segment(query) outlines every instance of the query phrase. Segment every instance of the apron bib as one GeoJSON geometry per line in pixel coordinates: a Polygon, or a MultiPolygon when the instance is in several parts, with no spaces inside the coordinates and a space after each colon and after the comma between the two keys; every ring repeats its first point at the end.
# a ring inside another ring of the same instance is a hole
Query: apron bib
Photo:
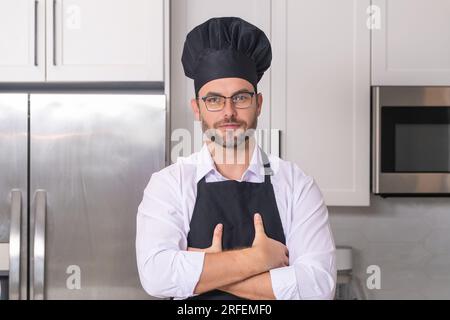
{"type": "MultiPolygon", "coordinates": [[[[204,248],[211,246],[214,228],[219,223],[223,223],[222,249],[227,250],[251,247],[255,236],[254,223],[254,213],[260,213],[263,220],[265,232],[267,236],[285,244],[285,238],[272,184],[269,176],[273,174],[267,155],[262,151],[265,174],[265,179],[263,183],[241,182],[230,180],[206,183],[204,176],[197,184],[197,195],[187,240],[189,247],[204,248]]],[[[216,289],[187,299],[185,300],[246,300],[237,296],[216,289]]]]}

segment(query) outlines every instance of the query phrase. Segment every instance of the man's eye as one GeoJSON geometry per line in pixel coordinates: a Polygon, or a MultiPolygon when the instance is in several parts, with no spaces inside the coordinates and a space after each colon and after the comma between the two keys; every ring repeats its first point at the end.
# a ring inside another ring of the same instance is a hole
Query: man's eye
{"type": "Polygon", "coordinates": [[[211,97],[207,97],[206,101],[209,103],[219,103],[220,101],[220,97],[212,96],[211,97]]]}
{"type": "Polygon", "coordinates": [[[233,100],[237,102],[239,102],[246,101],[248,98],[249,97],[245,94],[242,94],[234,96],[234,99],[233,100]]]}

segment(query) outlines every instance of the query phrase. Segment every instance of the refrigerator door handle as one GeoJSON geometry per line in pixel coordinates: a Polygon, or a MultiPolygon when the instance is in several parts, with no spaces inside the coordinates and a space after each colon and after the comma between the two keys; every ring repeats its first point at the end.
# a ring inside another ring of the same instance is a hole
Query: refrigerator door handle
{"type": "Polygon", "coordinates": [[[21,253],[21,202],[22,196],[21,191],[17,189],[13,189],[11,192],[11,218],[10,229],[9,252],[9,299],[14,300],[20,300],[20,286],[21,282],[20,275],[21,267],[20,269],[21,253]]]}
{"type": "Polygon", "coordinates": [[[35,194],[35,206],[34,227],[32,251],[32,264],[31,269],[32,279],[31,283],[32,289],[31,299],[36,300],[43,300],[44,298],[45,263],[45,248],[46,214],[46,194],[47,194],[45,190],[37,190],[35,194]]]}

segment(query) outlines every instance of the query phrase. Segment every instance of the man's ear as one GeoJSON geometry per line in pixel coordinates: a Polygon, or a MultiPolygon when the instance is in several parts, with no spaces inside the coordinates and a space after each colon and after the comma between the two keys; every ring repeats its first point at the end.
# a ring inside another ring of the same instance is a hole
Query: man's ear
{"type": "Polygon", "coordinates": [[[198,100],[194,98],[192,98],[191,101],[191,107],[195,117],[197,121],[200,121],[200,112],[198,102],[198,100]]]}
{"type": "Polygon", "coordinates": [[[261,112],[262,109],[263,97],[261,93],[258,93],[257,96],[257,115],[259,116],[261,112]]]}

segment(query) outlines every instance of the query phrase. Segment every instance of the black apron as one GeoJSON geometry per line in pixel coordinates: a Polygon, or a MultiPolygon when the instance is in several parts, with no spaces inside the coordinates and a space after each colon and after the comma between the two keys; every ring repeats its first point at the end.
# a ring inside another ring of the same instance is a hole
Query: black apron
{"type": "MultiPolygon", "coordinates": [[[[269,176],[273,174],[267,155],[261,150],[265,173],[265,179],[263,183],[241,182],[230,180],[206,183],[204,176],[198,183],[196,201],[190,225],[190,229],[187,240],[189,247],[204,248],[211,246],[214,228],[219,223],[223,223],[222,249],[226,250],[251,247],[253,242],[255,233],[254,224],[254,214],[259,212],[262,216],[265,232],[269,237],[285,244],[285,238],[273,188],[269,176]]],[[[185,300],[246,300],[237,296],[216,289],[187,299],[185,300]]]]}

